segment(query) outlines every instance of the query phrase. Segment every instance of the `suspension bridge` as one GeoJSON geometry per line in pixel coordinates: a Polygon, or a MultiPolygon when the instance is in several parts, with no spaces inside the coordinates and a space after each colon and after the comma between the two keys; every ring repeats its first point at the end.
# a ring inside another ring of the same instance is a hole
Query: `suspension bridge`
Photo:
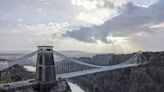
{"type": "MultiPolygon", "coordinates": [[[[35,79],[31,79],[24,81],[14,82],[12,83],[0,84],[0,88],[7,89],[17,89],[27,87],[38,87],[39,84],[39,87],[43,87],[43,86],[48,84],[51,85],[55,83],[59,78],[64,78],[64,79],[76,77],[90,74],[97,73],[101,72],[114,70],[123,68],[134,67],[141,65],[143,65],[147,63],[147,60],[145,56],[140,52],[135,53],[132,57],[125,61],[118,64],[109,66],[105,65],[104,66],[100,65],[97,65],[86,62],[83,62],[70,57],[68,57],[52,49],[52,46],[38,46],[38,50],[31,53],[20,58],[17,58],[13,60],[10,60],[8,64],[1,67],[0,66],[0,71],[2,71],[14,65],[26,62],[26,58],[27,59],[36,55],[37,55],[36,70],[36,74],[35,79]],[[60,57],[64,59],[63,60],[55,63],[54,56],[55,55],[60,57]]],[[[42,88],[42,92],[50,92],[44,90],[48,90],[47,87],[43,89],[42,88]]],[[[41,92],[40,90],[39,92],[41,92]]],[[[40,89],[41,91],[41,88],[40,89]]]]}

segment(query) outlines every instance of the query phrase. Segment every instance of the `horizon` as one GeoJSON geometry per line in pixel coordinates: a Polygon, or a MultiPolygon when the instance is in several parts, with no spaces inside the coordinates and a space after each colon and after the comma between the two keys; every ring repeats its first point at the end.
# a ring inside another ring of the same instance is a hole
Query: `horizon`
{"type": "MultiPolygon", "coordinates": [[[[121,52],[115,53],[110,52],[112,53],[108,52],[104,53],[95,53],[84,51],[79,51],[67,50],[63,50],[61,51],[56,51],[62,53],[67,53],[67,52],[71,53],[78,52],[88,54],[96,54],[94,55],[103,54],[130,54],[134,53],[139,52],[139,51],[130,52],[124,53],[121,52]]],[[[35,51],[0,51],[0,54],[15,54],[26,53],[30,53],[35,51]]],[[[164,51],[141,51],[142,52],[164,52],[164,51]]]]}

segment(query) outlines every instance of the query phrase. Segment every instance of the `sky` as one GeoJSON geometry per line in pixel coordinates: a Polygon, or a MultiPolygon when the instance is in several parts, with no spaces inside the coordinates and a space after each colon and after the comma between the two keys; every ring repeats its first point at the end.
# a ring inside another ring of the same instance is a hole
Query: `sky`
{"type": "Polygon", "coordinates": [[[92,53],[128,53],[138,51],[164,51],[164,42],[162,42],[164,38],[164,11],[163,13],[164,5],[164,0],[0,0],[0,51],[32,51],[37,49],[36,46],[41,45],[50,45],[54,46],[54,50],[61,51],[69,50],[74,51],[84,51],[92,53]]]}

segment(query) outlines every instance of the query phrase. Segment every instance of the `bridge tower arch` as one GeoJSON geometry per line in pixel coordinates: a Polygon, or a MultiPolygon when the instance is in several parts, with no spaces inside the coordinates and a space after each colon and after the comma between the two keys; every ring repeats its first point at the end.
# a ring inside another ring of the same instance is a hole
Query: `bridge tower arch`
{"type": "Polygon", "coordinates": [[[38,46],[37,62],[36,65],[36,80],[44,82],[51,81],[52,81],[56,80],[55,65],[54,60],[52,47],[53,48],[52,46],[38,46]]]}

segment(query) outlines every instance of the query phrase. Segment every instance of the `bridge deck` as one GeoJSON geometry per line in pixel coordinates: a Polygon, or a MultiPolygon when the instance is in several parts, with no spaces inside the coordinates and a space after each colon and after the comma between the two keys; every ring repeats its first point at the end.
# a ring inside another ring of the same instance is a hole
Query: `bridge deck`
{"type": "Polygon", "coordinates": [[[10,83],[0,84],[0,88],[3,89],[15,89],[25,87],[31,87],[39,84],[39,82],[37,81],[34,80],[36,79],[30,79],[28,80],[15,82],[10,83]]]}
{"type": "Polygon", "coordinates": [[[81,76],[85,75],[90,74],[101,72],[107,71],[114,70],[118,69],[123,68],[131,67],[141,65],[139,64],[130,64],[126,65],[118,65],[110,66],[99,68],[87,70],[85,70],[74,72],[69,73],[59,74],[58,73],[57,78],[70,78],[74,77],[81,76]]]}

